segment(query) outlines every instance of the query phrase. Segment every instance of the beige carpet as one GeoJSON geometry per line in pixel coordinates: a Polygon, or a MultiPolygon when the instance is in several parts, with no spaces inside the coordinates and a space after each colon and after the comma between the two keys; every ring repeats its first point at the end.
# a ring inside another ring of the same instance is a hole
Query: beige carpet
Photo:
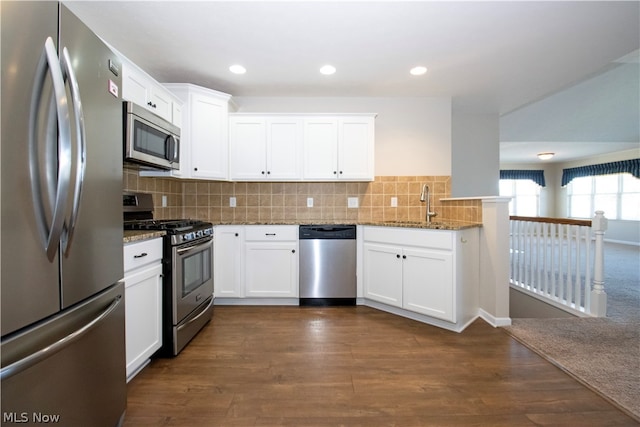
{"type": "Polygon", "coordinates": [[[548,360],[640,421],[640,248],[615,244],[605,244],[605,286],[608,297],[608,314],[606,318],[516,319],[512,319],[512,326],[504,328],[512,336],[548,360]]]}

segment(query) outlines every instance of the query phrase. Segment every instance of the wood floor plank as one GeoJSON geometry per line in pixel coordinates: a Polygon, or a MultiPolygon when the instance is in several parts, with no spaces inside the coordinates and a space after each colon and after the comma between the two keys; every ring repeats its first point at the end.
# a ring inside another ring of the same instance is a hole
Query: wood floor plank
{"type": "Polygon", "coordinates": [[[212,321],[177,358],[155,360],[128,384],[128,404],[125,426],[427,426],[548,426],[552,425],[633,426],[638,423],[500,330],[478,320],[460,335],[366,307],[313,308],[288,307],[216,306],[212,321]]]}

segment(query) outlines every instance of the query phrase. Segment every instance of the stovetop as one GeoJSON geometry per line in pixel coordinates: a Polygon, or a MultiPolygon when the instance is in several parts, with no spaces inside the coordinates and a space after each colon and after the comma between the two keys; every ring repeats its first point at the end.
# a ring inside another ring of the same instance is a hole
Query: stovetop
{"type": "Polygon", "coordinates": [[[194,230],[211,227],[211,223],[205,221],[189,219],[176,219],[160,220],[149,219],[145,220],[136,220],[124,221],[124,230],[161,230],[171,234],[172,233],[194,230]]]}

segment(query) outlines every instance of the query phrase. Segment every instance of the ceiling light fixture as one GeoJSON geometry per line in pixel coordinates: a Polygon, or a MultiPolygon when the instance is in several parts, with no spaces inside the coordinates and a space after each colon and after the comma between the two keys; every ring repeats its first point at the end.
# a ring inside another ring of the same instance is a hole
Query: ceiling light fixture
{"type": "Polygon", "coordinates": [[[246,73],[246,69],[243,66],[239,65],[233,65],[229,67],[230,72],[231,72],[235,74],[244,74],[246,73]]]}
{"type": "Polygon", "coordinates": [[[410,74],[415,75],[413,76],[423,75],[427,72],[427,68],[423,66],[416,66],[410,70],[410,74]]]}
{"type": "Polygon", "coordinates": [[[544,152],[542,153],[538,153],[537,156],[540,160],[548,160],[552,158],[555,154],[556,153],[550,152],[544,152]]]}
{"type": "Polygon", "coordinates": [[[320,68],[320,73],[324,75],[331,75],[335,73],[336,72],[336,68],[334,66],[330,65],[324,65],[324,66],[320,68]]]}

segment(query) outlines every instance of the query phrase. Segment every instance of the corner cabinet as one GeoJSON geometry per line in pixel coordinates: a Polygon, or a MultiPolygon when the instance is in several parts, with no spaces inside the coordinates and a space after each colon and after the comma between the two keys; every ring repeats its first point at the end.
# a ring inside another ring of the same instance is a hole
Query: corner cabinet
{"type": "Polygon", "coordinates": [[[455,231],[381,227],[364,227],[363,249],[364,297],[391,307],[403,309],[396,314],[416,313],[426,317],[419,320],[434,319],[434,324],[454,330],[461,330],[476,317],[478,309],[479,245],[479,228],[473,228],[455,231]]]}
{"type": "Polygon", "coordinates": [[[231,180],[257,181],[285,181],[300,180],[302,176],[302,149],[303,135],[301,118],[292,116],[276,116],[232,114],[229,121],[230,173],[231,180]]]}
{"type": "Polygon", "coordinates": [[[180,170],[172,172],[172,176],[183,178],[223,180],[228,179],[228,116],[230,95],[213,90],[186,83],[173,83],[163,85],[183,102],[182,111],[180,170]]]}
{"type": "Polygon", "coordinates": [[[150,356],[162,346],[162,238],[158,238],[124,245],[125,297],[126,376],[128,381],[140,371],[148,363],[150,356]]]}
{"type": "Polygon", "coordinates": [[[375,115],[371,114],[355,115],[311,117],[304,119],[304,159],[303,180],[334,181],[346,180],[357,181],[374,181],[374,125],[375,115]]]}

